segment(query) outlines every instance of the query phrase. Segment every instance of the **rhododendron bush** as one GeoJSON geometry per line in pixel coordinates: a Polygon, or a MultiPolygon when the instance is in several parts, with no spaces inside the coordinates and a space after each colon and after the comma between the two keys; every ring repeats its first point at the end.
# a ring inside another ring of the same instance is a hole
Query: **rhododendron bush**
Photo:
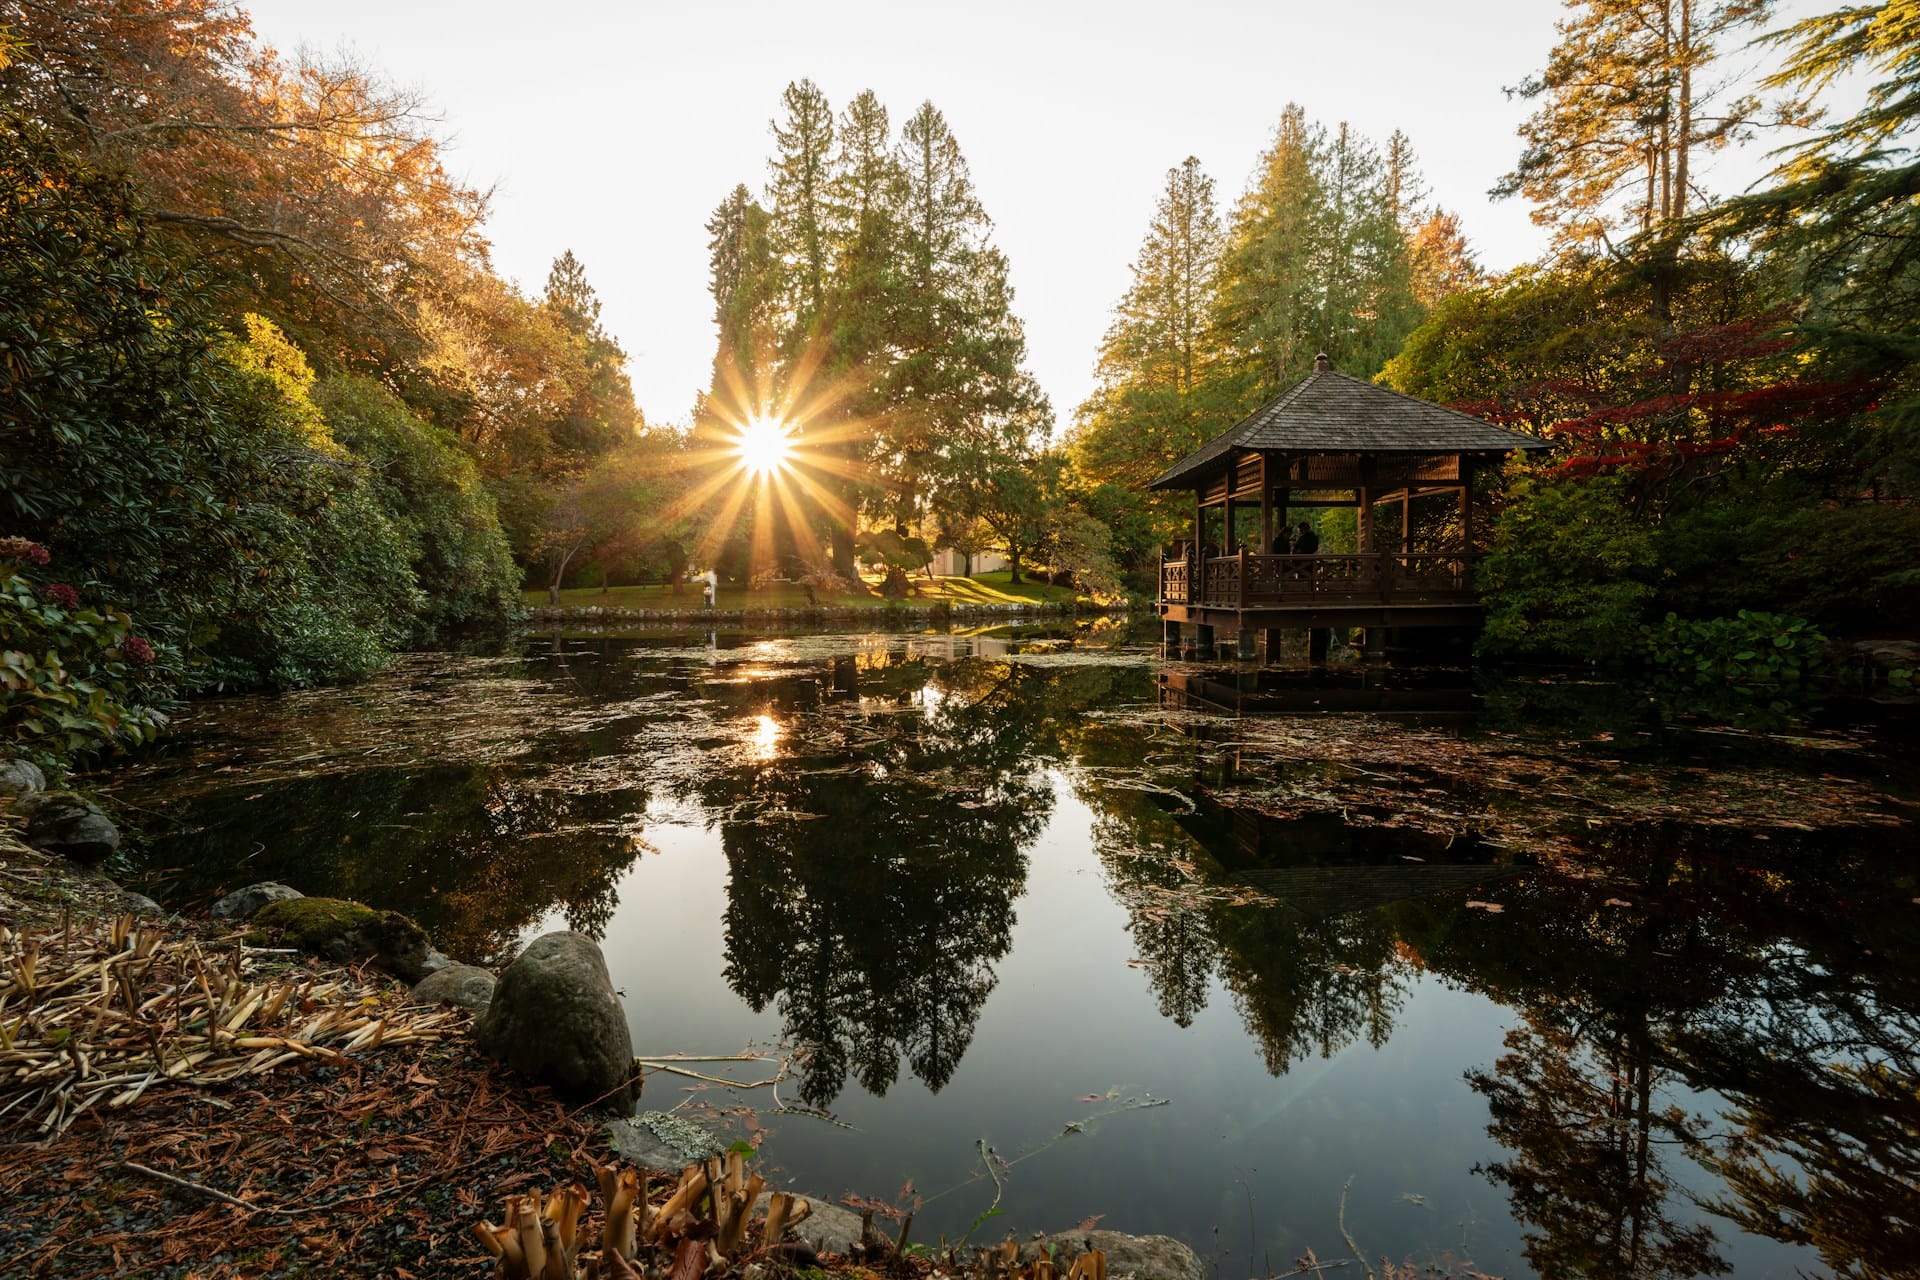
{"type": "Polygon", "coordinates": [[[49,563],[47,548],[28,539],[0,537],[0,738],[14,751],[57,769],[72,756],[151,741],[166,724],[166,716],[152,704],[161,685],[161,655],[147,639],[137,634],[127,613],[85,606],[71,584],[36,584],[31,571],[49,563]]]}

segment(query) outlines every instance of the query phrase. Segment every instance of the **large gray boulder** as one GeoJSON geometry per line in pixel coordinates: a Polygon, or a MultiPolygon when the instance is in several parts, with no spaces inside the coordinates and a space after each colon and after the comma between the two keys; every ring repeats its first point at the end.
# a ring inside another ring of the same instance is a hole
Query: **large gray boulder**
{"type": "Polygon", "coordinates": [[[29,819],[24,838],[31,847],[68,858],[83,865],[92,866],[102,862],[118,848],[121,838],[117,828],[96,805],[70,793],[48,793],[39,797],[29,819]]]}
{"type": "Polygon", "coordinates": [[[496,986],[496,978],[486,969],[475,966],[454,964],[431,972],[411,988],[411,998],[418,1003],[436,1005],[444,1002],[474,1010],[482,1010],[491,1002],[496,986]]]}
{"type": "Polygon", "coordinates": [[[0,759],[0,799],[16,797],[46,790],[46,780],[43,772],[31,762],[23,759],[0,759]]]}
{"type": "Polygon", "coordinates": [[[1183,1243],[1162,1235],[1134,1236],[1107,1230],[1068,1232],[1046,1237],[1025,1246],[1022,1255],[1030,1260],[1050,1255],[1055,1259],[1056,1272],[1063,1272],[1074,1258],[1094,1248],[1106,1253],[1108,1274],[1114,1280],[1129,1276],[1142,1280],[1204,1280],[1204,1268],[1198,1255],[1183,1243]]]}
{"type": "Polygon", "coordinates": [[[501,973],[487,1010],[475,1021],[474,1034],[482,1051],[522,1073],[552,1086],[559,1095],[577,1102],[599,1101],[622,1114],[632,1113],[641,1089],[629,1029],[599,947],[590,939],[573,932],[556,932],[537,939],[501,973]]]}
{"type": "Polygon", "coordinates": [[[210,914],[216,918],[239,920],[249,919],[270,902],[304,897],[299,891],[278,882],[259,882],[229,893],[211,905],[210,914]]]}

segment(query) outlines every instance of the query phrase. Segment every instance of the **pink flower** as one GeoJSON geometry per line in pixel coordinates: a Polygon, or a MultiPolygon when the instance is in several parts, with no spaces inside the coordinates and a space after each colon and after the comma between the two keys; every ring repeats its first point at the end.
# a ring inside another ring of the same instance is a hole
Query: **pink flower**
{"type": "Polygon", "coordinates": [[[137,665],[149,665],[155,661],[155,654],[149,643],[143,638],[136,635],[129,635],[122,645],[122,650],[127,660],[137,665]]]}
{"type": "Polygon", "coordinates": [[[78,609],[79,599],[77,592],[69,583],[54,583],[41,588],[41,596],[68,611],[78,609]]]}

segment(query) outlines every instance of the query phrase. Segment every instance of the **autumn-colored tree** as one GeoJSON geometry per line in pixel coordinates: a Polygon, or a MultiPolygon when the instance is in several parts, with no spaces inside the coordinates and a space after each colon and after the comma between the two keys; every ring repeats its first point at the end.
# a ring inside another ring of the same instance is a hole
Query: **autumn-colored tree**
{"type": "MultiPolygon", "coordinates": [[[[1748,135],[1765,118],[1762,100],[1752,95],[1732,96],[1732,85],[1714,77],[1721,44],[1755,30],[1769,15],[1772,0],[1570,0],[1546,68],[1508,92],[1540,104],[1519,131],[1526,146],[1518,163],[1493,190],[1496,197],[1523,194],[1535,204],[1534,221],[1554,229],[1560,247],[1612,245],[1628,236],[1668,233],[1698,201],[1696,158],[1748,135]]],[[[1790,117],[1796,104],[1783,104],[1790,117]]]]}
{"type": "Polygon", "coordinates": [[[433,292],[449,262],[480,262],[483,199],[447,174],[419,99],[349,59],[283,58],[256,43],[244,10],[224,0],[16,0],[8,24],[17,44],[12,64],[0,72],[0,95],[70,136],[93,163],[126,169],[148,195],[152,222],[190,242],[209,268],[209,286],[233,312],[266,311],[326,368],[381,368],[413,350],[407,319],[418,299],[433,292]]]}

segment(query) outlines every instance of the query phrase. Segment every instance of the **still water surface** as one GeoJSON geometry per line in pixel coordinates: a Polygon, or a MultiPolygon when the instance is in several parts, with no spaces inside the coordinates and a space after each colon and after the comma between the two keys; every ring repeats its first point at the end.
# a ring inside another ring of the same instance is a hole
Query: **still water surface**
{"type": "MultiPolygon", "coordinates": [[[[654,1073],[642,1104],[760,1135],[778,1176],[816,1194],[919,1195],[915,1237],[960,1236],[996,1199],[1003,1213],[979,1232],[1061,1230],[1081,1221],[1187,1239],[1227,1277],[1290,1271],[1304,1253],[1351,1258],[1344,1230],[1368,1257],[1499,1275],[1910,1274],[1920,1255],[1920,909],[1911,740],[1845,722],[1773,733],[1670,721],[1635,691],[1528,679],[1476,687],[1467,672],[1282,673],[1183,665],[1111,628],[1021,638],[915,635],[538,639],[506,657],[421,656],[360,687],[197,705],[172,748],[118,784],[149,817],[148,885],[178,904],[264,878],[410,912],[460,958],[499,962],[537,933],[569,926],[601,938],[642,1054],[729,1054],[751,1045],[793,1064],[778,1097],[654,1073]]],[[[769,1066],[715,1066],[750,1081],[769,1066]]]]}

